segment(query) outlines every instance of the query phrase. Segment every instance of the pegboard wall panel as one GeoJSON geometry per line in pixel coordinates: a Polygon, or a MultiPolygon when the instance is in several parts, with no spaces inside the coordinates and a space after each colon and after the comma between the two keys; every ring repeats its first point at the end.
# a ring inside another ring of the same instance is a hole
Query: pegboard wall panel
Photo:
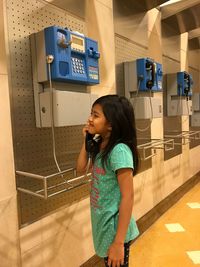
{"type": "MultiPolygon", "coordinates": [[[[69,28],[86,34],[86,29],[84,21],[73,16],[67,12],[43,1],[15,0],[9,0],[6,2],[7,8],[7,21],[10,63],[10,72],[11,82],[10,86],[12,101],[12,111],[14,150],[16,170],[20,170],[45,175],[57,172],[57,170],[53,159],[51,129],[46,128],[42,129],[36,128],[32,77],[30,42],[29,36],[33,33],[37,32],[48,26],[55,25],[69,28]]],[[[19,220],[21,225],[29,223],[62,206],[70,203],[88,195],[88,186],[83,186],[76,189],[49,199],[45,201],[20,192],[19,197],[19,212],[20,216],[19,220]]],[[[73,127],[63,127],[55,129],[56,151],[58,161],[61,169],[66,169],[71,166],[74,167],[82,142],[82,126],[75,126],[73,127]]],[[[33,188],[38,187],[26,179],[20,179],[19,183],[22,186],[27,184],[33,188]]]]}
{"type": "Polygon", "coordinates": [[[123,36],[115,35],[115,52],[116,72],[116,87],[118,94],[123,95],[124,95],[124,79],[123,62],[134,60],[138,58],[148,57],[147,56],[147,48],[133,42],[133,41],[126,39],[128,38],[123,38],[123,36]]]}

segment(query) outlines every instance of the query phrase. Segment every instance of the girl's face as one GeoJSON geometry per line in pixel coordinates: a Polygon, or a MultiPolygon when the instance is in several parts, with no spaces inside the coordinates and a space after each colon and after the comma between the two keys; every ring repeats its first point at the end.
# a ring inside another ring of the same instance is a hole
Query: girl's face
{"type": "Polygon", "coordinates": [[[91,114],[88,120],[89,124],[88,130],[90,134],[99,134],[103,137],[106,137],[111,131],[111,126],[109,122],[107,121],[105,116],[104,115],[101,105],[97,104],[95,105],[94,105],[91,111],[91,114]]]}

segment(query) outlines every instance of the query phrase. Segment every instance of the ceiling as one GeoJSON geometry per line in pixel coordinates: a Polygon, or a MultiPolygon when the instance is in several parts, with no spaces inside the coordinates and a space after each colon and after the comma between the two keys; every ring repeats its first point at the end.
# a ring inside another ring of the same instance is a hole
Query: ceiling
{"type": "MultiPolygon", "coordinates": [[[[113,6],[120,9],[121,12],[125,12],[128,10],[133,13],[134,12],[136,13],[146,11],[156,7],[168,1],[164,0],[117,0],[113,0],[113,6]]],[[[76,15],[77,16],[84,18],[85,16],[85,12],[86,0],[44,0],[58,7],[68,11],[76,15]]]]}
{"type": "Polygon", "coordinates": [[[188,32],[189,46],[190,49],[200,49],[200,0],[182,0],[175,3],[170,4],[161,6],[159,8],[161,12],[162,19],[162,23],[169,25],[174,30],[174,34],[179,34],[183,33],[188,32]]]}
{"type": "Polygon", "coordinates": [[[188,32],[189,44],[189,49],[200,49],[200,0],[170,0],[166,1],[152,0],[113,0],[114,15],[119,13],[123,16],[127,16],[135,14],[142,12],[145,12],[153,8],[157,8],[161,11],[162,23],[168,26],[172,29],[173,34],[176,35],[186,32],[188,32]]]}
{"type": "MultiPolygon", "coordinates": [[[[153,8],[157,8],[161,11],[162,21],[163,24],[167,24],[169,26],[173,29],[174,34],[178,34],[188,32],[189,44],[190,49],[200,49],[200,0],[144,0],[113,0],[113,4],[114,14],[115,16],[115,10],[123,16],[133,15],[141,12],[145,12],[153,8]]],[[[85,12],[86,0],[45,0],[51,3],[76,15],[82,18],[85,18],[85,12]]]]}
{"type": "Polygon", "coordinates": [[[155,8],[168,1],[164,0],[125,0],[113,0],[113,3],[114,15],[116,11],[116,13],[120,13],[122,17],[123,16],[136,14],[141,12],[145,12],[153,8],[155,8]]]}

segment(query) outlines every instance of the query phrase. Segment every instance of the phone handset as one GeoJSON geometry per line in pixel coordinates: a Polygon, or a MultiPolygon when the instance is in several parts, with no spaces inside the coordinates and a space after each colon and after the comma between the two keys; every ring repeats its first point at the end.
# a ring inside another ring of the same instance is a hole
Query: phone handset
{"type": "Polygon", "coordinates": [[[94,135],[90,134],[87,130],[86,132],[85,143],[85,148],[88,154],[91,155],[91,154],[94,150],[94,139],[93,141],[94,135]]]}
{"type": "Polygon", "coordinates": [[[102,138],[98,135],[95,135],[91,134],[87,131],[86,130],[85,144],[85,148],[87,152],[89,157],[91,157],[91,156],[94,152],[98,150],[98,145],[101,139],[102,138]]]}
{"type": "Polygon", "coordinates": [[[156,64],[154,62],[148,61],[147,61],[146,65],[146,69],[150,71],[151,71],[151,79],[148,80],[146,84],[147,88],[151,90],[154,85],[155,80],[156,64]]]}
{"type": "Polygon", "coordinates": [[[188,95],[190,90],[191,84],[190,77],[188,73],[184,73],[184,84],[185,84],[184,88],[184,92],[187,98],[188,98],[188,95]]]}

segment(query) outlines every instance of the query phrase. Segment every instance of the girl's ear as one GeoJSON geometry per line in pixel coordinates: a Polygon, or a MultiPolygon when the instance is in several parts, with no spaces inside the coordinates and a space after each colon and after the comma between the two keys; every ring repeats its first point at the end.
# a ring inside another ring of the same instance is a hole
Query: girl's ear
{"type": "Polygon", "coordinates": [[[112,127],[110,126],[108,126],[108,130],[111,131],[112,131],[112,127]]]}

